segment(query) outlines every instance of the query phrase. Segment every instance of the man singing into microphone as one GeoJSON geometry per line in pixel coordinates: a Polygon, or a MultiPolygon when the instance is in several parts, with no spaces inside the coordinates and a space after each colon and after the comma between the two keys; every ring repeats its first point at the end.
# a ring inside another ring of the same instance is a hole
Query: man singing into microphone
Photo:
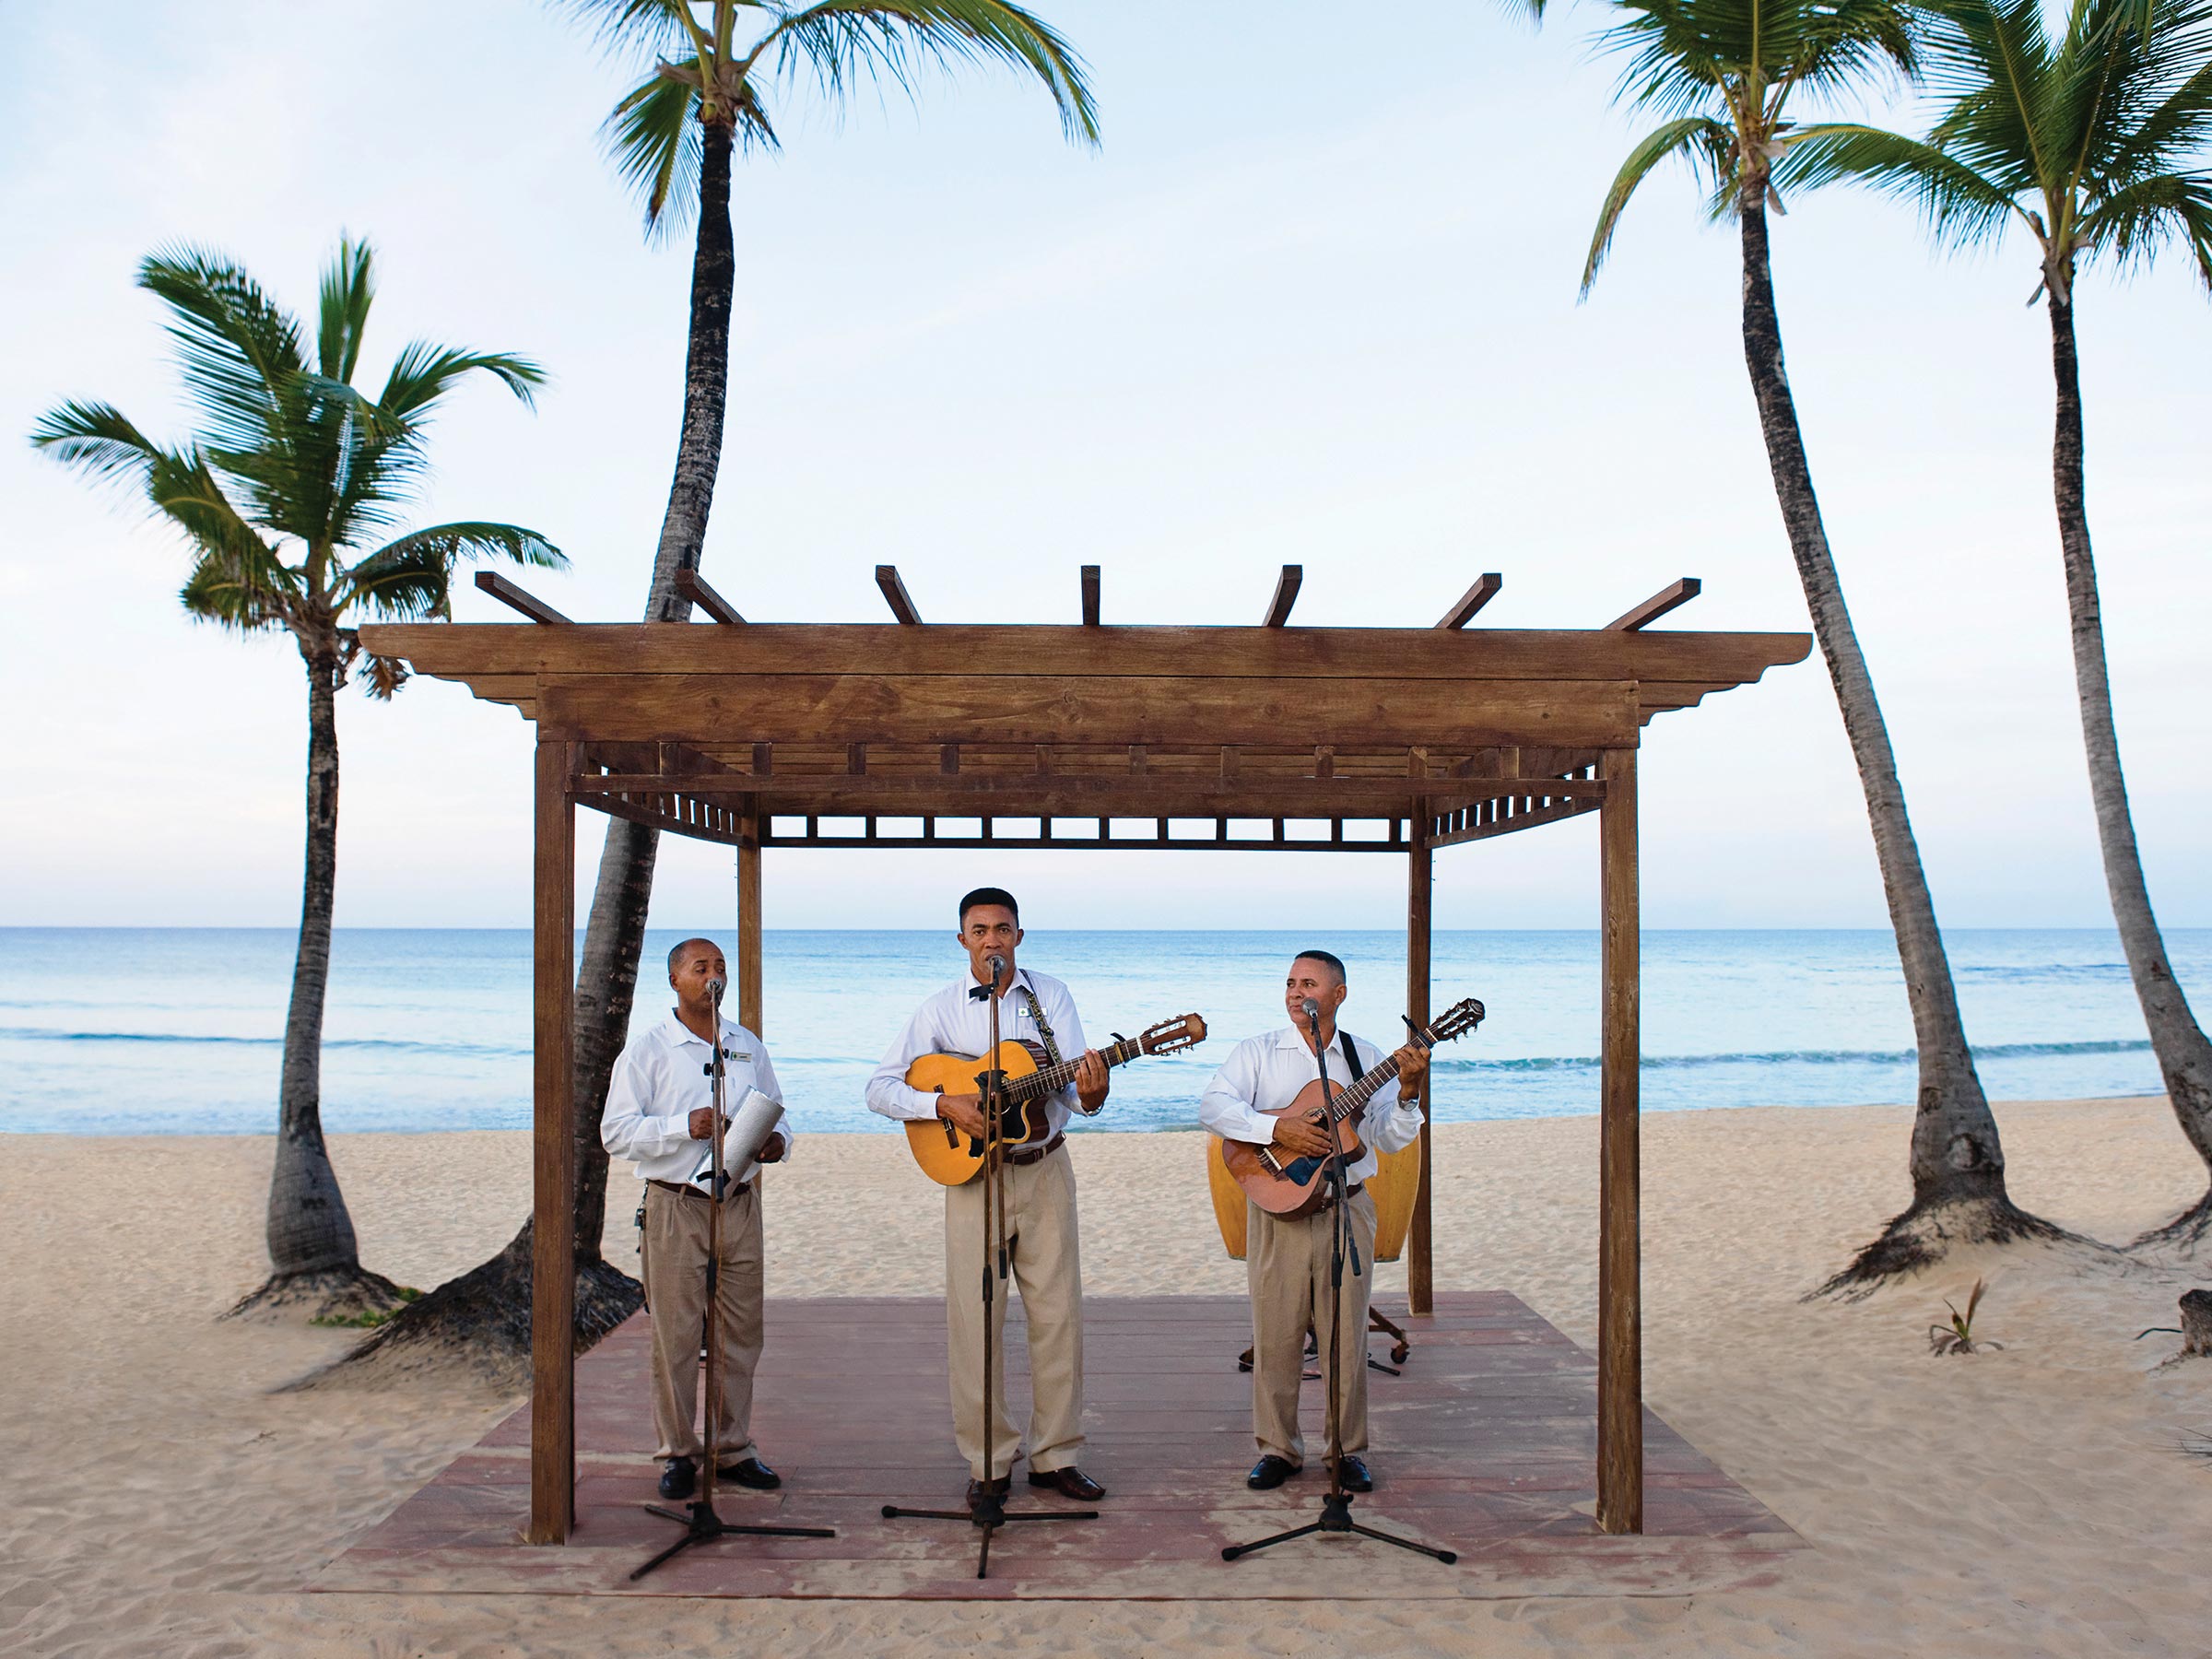
{"type": "MultiPolygon", "coordinates": [[[[658,1491],[671,1500],[691,1498],[704,1445],[695,1423],[698,1365],[705,1312],[712,1196],[689,1180],[715,1131],[712,1068],[717,1037],[724,1058],[724,1111],[734,1110],[749,1088],[782,1100],[768,1052],[759,1038],[719,1012],[727,972],[723,950],[711,940],[692,937],[674,947],[668,957],[668,979],[677,999],[672,1014],[630,1041],[615,1064],[600,1132],[609,1155],[630,1158],[646,1184],[641,1269],[651,1315],[653,1414],[664,1467],[658,1491]]],[[[759,1489],[780,1487],[781,1477],[759,1458],[749,1430],[754,1374],[763,1346],[761,1212],[753,1181],[727,1191],[721,1201],[718,1309],[720,1399],[709,1405],[715,1414],[716,1479],[759,1489]]],[[[782,1159],[788,1143],[776,1132],[757,1155],[763,1164],[782,1159]]]]}
{"type": "MultiPolygon", "coordinates": [[[[1278,1217],[1248,1201],[1246,1257],[1253,1334],[1253,1419],[1260,1457],[1246,1481],[1254,1490],[1277,1488],[1302,1468],[1304,1449],[1298,1418],[1305,1335],[1311,1322],[1325,1367],[1332,1342],[1338,1346],[1344,1484],[1355,1493],[1372,1489],[1371,1476],[1359,1453],[1368,1446],[1366,1340],[1377,1214],[1363,1184],[1377,1171],[1376,1151],[1396,1151],[1417,1140],[1422,1121],[1417,1100],[1429,1061],[1425,1051],[1412,1045],[1396,1051],[1399,1076],[1375,1091],[1359,1118],[1338,1125],[1347,1146],[1355,1134],[1364,1148],[1345,1172],[1358,1273],[1347,1259],[1339,1291],[1332,1297],[1333,1204],[1300,1218],[1278,1217]]],[[[1226,1139],[1272,1146],[1291,1157],[1322,1157],[1331,1150],[1329,1132],[1317,1114],[1273,1117],[1320,1075],[1315,1041],[1326,1050],[1330,1085],[1340,1089],[1384,1061],[1384,1051],[1335,1027],[1335,1015],[1348,994],[1344,963],[1330,951],[1302,951],[1291,961],[1284,990],[1292,1026],[1240,1042],[1200,1098],[1198,1116],[1206,1128],[1226,1139]]]]}
{"type": "MultiPolygon", "coordinates": [[[[1032,1384],[1028,1482],[1084,1501],[1096,1501],[1105,1489],[1076,1466],[1084,1441],[1081,1293],[1075,1176],[1063,1134],[1072,1108],[1095,1113],[1108,1096],[1110,1072],[1099,1054],[1085,1046],[1082,1026],[1068,989],[1058,980],[1016,968],[1015,954],[1023,935],[1015,898],[1001,888],[983,887],[960,900],[958,941],[969,958],[969,972],[923,1003],[888,1050],[866,1088],[867,1105],[894,1121],[943,1119],[966,1135],[981,1138],[986,1131],[977,1094],[924,1094],[903,1079],[914,1059],[928,1053],[985,1054],[990,1047],[990,1000],[999,998],[1001,1039],[1034,1042],[1054,1063],[1080,1054],[1073,1086],[1045,1101],[1051,1134],[1043,1145],[1007,1154],[1005,1160],[1006,1225],[1012,1277],[1025,1306],[1032,1384]]],[[[980,1177],[946,1189],[946,1270],[949,1380],[958,1449],[970,1465],[969,1505],[1008,1489],[1018,1439],[1005,1405],[1003,1326],[1008,1298],[999,1293],[992,1304],[998,1375],[993,1378],[992,1461],[985,1469],[982,1301],[984,1182],[980,1177]]]]}

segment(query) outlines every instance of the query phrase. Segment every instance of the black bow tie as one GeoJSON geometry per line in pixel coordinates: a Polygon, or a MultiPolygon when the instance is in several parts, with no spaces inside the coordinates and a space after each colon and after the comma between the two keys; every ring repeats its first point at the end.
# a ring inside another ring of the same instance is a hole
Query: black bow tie
{"type": "Polygon", "coordinates": [[[988,999],[992,994],[992,987],[987,984],[978,984],[971,988],[968,994],[971,1001],[983,1001],[988,999]]]}

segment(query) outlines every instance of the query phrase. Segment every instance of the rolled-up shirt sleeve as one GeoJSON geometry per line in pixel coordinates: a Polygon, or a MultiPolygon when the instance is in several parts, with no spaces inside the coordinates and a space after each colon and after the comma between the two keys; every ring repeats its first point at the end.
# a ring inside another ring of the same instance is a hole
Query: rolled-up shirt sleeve
{"type": "Polygon", "coordinates": [[[1253,1105],[1260,1072],[1261,1043],[1251,1040],[1239,1044],[1211,1079],[1201,1097],[1197,1114],[1204,1128],[1225,1138],[1263,1146],[1273,1140],[1275,1119],[1253,1105]]]}
{"type": "MultiPolygon", "coordinates": [[[[1418,1139],[1423,1122],[1418,1100],[1402,1098],[1395,1076],[1371,1097],[1362,1115],[1361,1137],[1374,1151],[1385,1153],[1401,1150],[1418,1139]]],[[[1390,1058],[1378,1051],[1373,1060],[1364,1062],[1370,1071],[1390,1058]]]]}
{"type": "Polygon", "coordinates": [[[601,1141],[610,1155],[640,1161],[675,1152],[690,1140],[688,1112],[656,1115],[648,1111],[654,1090],[650,1066],[634,1046],[625,1049],[615,1065],[601,1124],[601,1141]]]}
{"type": "MultiPolygon", "coordinates": [[[[754,1064],[754,1087],[763,1094],[787,1106],[765,1043],[747,1032],[754,1064]]],[[[795,1130],[788,1108],[776,1127],[784,1143],[783,1161],[789,1161],[795,1143],[795,1130]]]]}
{"type": "MultiPolygon", "coordinates": [[[[1081,1021],[1071,994],[1063,987],[1055,985],[1046,988],[1052,1006],[1046,1009],[1046,1018],[1053,1022],[1055,1044],[1064,1061],[1073,1062],[1080,1058],[1088,1047],[1081,1021]]],[[[1072,1112],[1083,1113],[1078,1093],[1072,1080],[1052,1096],[1072,1112]]],[[[1040,1006],[1043,1006],[1046,996],[1040,996],[1040,1006]]]]}
{"type": "Polygon", "coordinates": [[[865,1089],[865,1102],[874,1112],[895,1121],[934,1120],[936,1115],[936,1095],[913,1089],[903,1081],[913,1060],[935,1050],[935,1038],[926,1004],[911,1018],[870,1078],[865,1089]]]}

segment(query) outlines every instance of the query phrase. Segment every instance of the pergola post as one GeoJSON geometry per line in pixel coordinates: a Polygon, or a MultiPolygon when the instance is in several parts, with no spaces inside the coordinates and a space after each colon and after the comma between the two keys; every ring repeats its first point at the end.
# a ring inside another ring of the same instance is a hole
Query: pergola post
{"type": "Polygon", "coordinates": [[[541,735],[536,747],[534,935],[534,1193],[533,1219],[531,1505],[527,1541],[539,1544],[565,1543],[574,1522],[574,1216],[576,1170],[572,1090],[573,1039],[574,825],[571,744],[541,735]]]}
{"type": "MultiPolygon", "coordinates": [[[[1430,1018],[1433,851],[1430,843],[1429,803],[1417,800],[1409,829],[1407,930],[1406,1013],[1417,1024],[1425,1026],[1430,1018]]],[[[1430,1147],[1430,1121],[1433,1108],[1434,1074],[1430,1075],[1421,1091],[1422,1125],[1418,1142],[1418,1177],[1408,1242],[1407,1271],[1408,1306],[1412,1315],[1433,1313],[1430,1147]]]]}
{"type": "Polygon", "coordinates": [[[1635,749],[1606,749],[1600,770],[1607,787],[1601,810],[1602,973],[1597,1481],[1596,1525],[1605,1533],[1641,1533],[1643,1526],[1643,1463],[1641,1380],[1639,1088],[1640,900],[1635,749]]]}
{"type": "Polygon", "coordinates": [[[761,822],[759,815],[747,814],[739,819],[736,862],[737,908],[737,961],[738,1022],[758,1036],[764,1034],[761,900],[761,822]]]}

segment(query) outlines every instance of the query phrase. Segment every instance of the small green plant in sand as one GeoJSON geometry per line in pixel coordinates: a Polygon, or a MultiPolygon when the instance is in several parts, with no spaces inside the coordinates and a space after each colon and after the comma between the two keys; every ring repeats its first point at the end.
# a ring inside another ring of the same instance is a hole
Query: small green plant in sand
{"type": "Polygon", "coordinates": [[[419,1288],[409,1287],[397,1287],[398,1304],[391,1308],[347,1315],[315,1316],[308,1322],[314,1326],[354,1328],[375,1328],[387,1323],[406,1305],[420,1299],[423,1293],[419,1288]]]}
{"type": "Polygon", "coordinates": [[[1931,1353],[1937,1355],[1965,1355],[1986,1349],[2002,1349],[2003,1344],[1986,1339],[1977,1339],[1972,1334],[1972,1322],[1986,1288],[1984,1279],[1977,1278],[1970,1293],[1967,1307],[1963,1313],[1947,1298],[1946,1305],[1950,1316],[1948,1324],[1933,1324],[1928,1327],[1931,1353]]]}

